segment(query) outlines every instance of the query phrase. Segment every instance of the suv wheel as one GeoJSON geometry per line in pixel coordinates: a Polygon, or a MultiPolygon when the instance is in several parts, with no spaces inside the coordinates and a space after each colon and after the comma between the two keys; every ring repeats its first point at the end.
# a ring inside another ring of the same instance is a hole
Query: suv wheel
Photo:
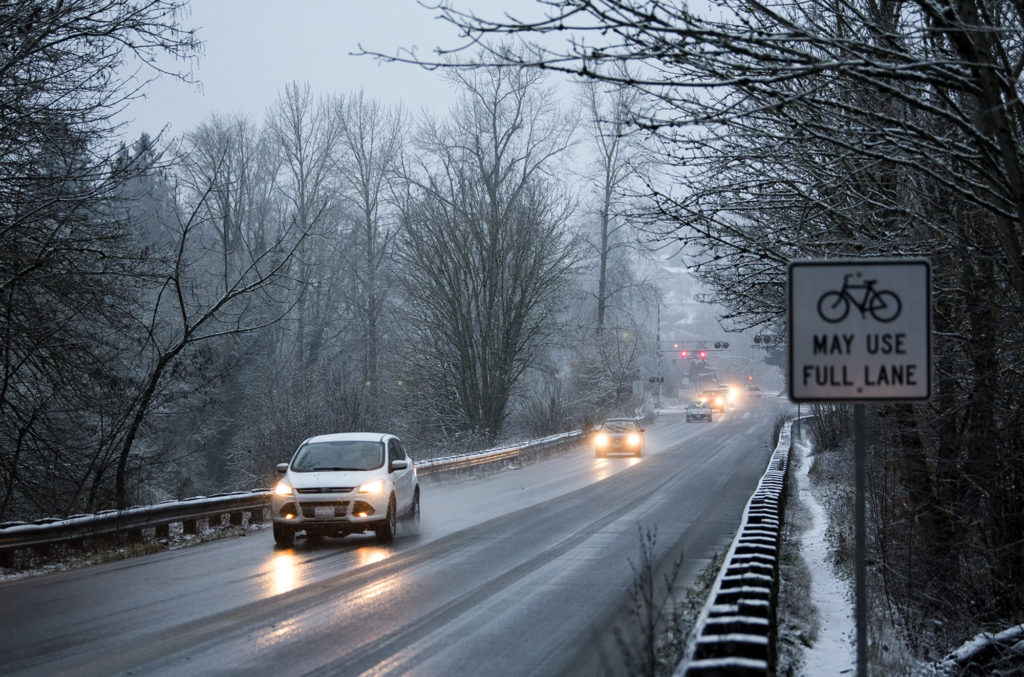
{"type": "Polygon", "coordinates": [[[384,523],[375,530],[378,541],[388,543],[394,540],[396,529],[396,504],[394,495],[392,495],[389,500],[386,518],[384,523]]]}
{"type": "Polygon", "coordinates": [[[294,543],[294,531],[292,527],[274,522],[273,527],[273,534],[276,545],[283,547],[292,547],[294,543]]]}

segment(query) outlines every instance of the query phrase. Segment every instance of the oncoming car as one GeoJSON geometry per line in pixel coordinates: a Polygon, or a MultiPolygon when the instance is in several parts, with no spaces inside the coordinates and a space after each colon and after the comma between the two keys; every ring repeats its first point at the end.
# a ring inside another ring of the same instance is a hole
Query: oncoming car
{"type": "Polygon", "coordinates": [[[703,421],[712,422],[712,409],[707,403],[699,401],[693,401],[688,404],[685,411],[685,421],[688,423],[692,421],[703,421]]]}
{"type": "Polygon", "coordinates": [[[326,535],[338,537],[372,530],[381,542],[394,540],[399,517],[417,523],[420,515],[420,488],[413,461],[407,454],[399,438],[387,433],[358,432],[320,435],[304,440],[288,463],[277,464],[276,470],[284,475],[273,490],[271,506],[274,538],[277,545],[287,547],[292,546],[296,531],[303,531],[312,542],[326,535]]]}
{"type": "Polygon", "coordinates": [[[609,453],[632,453],[638,457],[642,456],[644,447],[644,430],[634,418],[609,418],[604,421],[593,437],[593,442],[596,457],[605,456],[609,453]]]}
{"type": "Polygon", "coordinates": [[[704,391],[699,395],[698,400],[707,404],[710,408],[725,411],[727,400],[727,393],[721,390],[713,390],[711,391],[704,391]]]}

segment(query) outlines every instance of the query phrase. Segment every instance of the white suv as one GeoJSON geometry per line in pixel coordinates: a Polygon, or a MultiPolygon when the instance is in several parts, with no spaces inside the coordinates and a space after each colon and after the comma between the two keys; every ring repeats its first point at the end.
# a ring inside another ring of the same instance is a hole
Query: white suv
{"type": "Polygon", "coordinates": [[[420,489],[413,461],[407,454],[399,438],[391,434],[362,432],[321,435],[303,441],[288,463],[277,464],[277,471],[284,474],[273,491],[271,506],[275,543],[283,547],[292,547],[296,531],[303,530],[312,542],[324,536],[340,536],[372,530],[383,543],[394,539],[399,517],[418,524],[420,512],[420,489]]]}

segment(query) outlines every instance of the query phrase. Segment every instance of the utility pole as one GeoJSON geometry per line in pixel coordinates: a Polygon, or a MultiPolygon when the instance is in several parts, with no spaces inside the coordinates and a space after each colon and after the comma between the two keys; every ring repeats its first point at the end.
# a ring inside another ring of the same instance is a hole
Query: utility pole
{"type": "Polygon", "coordinates": [[[661,348],[660,329],[660,301],[657,306],[657,317],[656,344],[658,368],[658,379],[657,388],[656,407],[659,408],[663,405],[661,403],[662,375],[661,356],[662,352],[661,348]]]}

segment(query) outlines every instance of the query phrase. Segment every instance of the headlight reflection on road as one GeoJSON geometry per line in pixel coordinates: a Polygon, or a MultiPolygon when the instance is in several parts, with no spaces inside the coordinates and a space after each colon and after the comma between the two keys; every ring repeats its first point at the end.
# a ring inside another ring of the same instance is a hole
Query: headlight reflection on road
{"type": "Polygon", "coordinates": [[[611,476],[618,469],[623,469],[621,465],[616,465],[621,461],[627,462],[627,467],[631,467],[641,462],[642,459],[635,456],[625,458],[618,457],[610,458],[603,458],[595,459],[593,481],[598,482],[611,476]]]}
{"type": "Polygon", "coordinates": [[[594,481],[600,481],[612,475],[611,459],[604,458],[602,459],[596,459],[594,467],[595,472],[594,477],[594,481]]]}
{"type": "Polygon", "coordinates": [[[291,591],[299,586],[300,580],[297,556],[291,552],[282,552],[275,555],[271,561],[271,592],[275,595],[291,591]]]}
{"type": "Polygon", "coordinates": [[[387,548],[379,547],[365,546],[358,549],[359,565],[370,565],[385,559],[391,554],[387,548]]]}

